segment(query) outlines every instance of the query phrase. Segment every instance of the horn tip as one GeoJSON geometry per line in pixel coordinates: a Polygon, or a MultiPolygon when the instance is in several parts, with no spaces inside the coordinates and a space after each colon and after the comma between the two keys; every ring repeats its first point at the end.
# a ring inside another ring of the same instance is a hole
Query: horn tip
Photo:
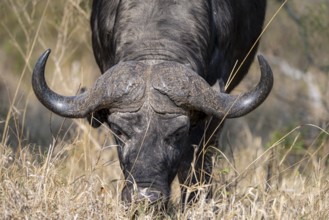
{"type": "Polygon", "coordinates": [[[257,56],[258,61],[260,64],[264,64],[268,65],[268,63],[264,56],[260,54],[258,55],[257,56]]]}
{"type": "Polygon", "coordinates": [[[273,75],[272,70],[268,62],[263,55],[259,55],[257,56],[258,60],[261,70],[261,74],[266,76],[266,77],[272,81],[273,81],[273,75]]]}
{"type": "Polygon", "coordinates": [[[51,49],[49,48],[46,50],[45,50],[41,56],[42,57],[48,58],[49,54],[51,53],[51,49]]]}

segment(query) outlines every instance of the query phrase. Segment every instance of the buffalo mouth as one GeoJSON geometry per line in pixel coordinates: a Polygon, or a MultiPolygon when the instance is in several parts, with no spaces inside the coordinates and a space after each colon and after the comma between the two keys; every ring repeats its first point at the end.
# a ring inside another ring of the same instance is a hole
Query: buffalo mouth
{"type": "Polygon", "coordinates": [[[161,191],[151,187],[137,187],[134,189],[130,189],[132,188],[125,187],[122,191],[122,200],[127,204],[134,202],[140,203],[141,202],[146,202],[149,204],[161,203],[165,203],[168,202],[169,198],[169,194],[161,192],[161,191]]]}

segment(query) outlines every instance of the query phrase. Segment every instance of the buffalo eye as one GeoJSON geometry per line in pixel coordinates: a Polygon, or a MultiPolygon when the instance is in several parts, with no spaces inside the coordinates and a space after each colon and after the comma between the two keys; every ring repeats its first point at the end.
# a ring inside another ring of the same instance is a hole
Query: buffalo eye
{"type": "Polygon", "coordinates": [[[119,127],[119,126],[115,124],[111,124],[110,126],[112,131],[113,131],[115,137],[120,143],[124,144],[129,140],[129,136],[123,131],[123,129],[119,127]]]}
{"type": "Polygon", "coordinates": [[[164,141],[172,147],[176,147],[178,145],[182,144],[181,142],[184,140],[187,135],[188,129],[188,127],[186,126],[184,126],[177,129],[166,137],[164,141]]]}

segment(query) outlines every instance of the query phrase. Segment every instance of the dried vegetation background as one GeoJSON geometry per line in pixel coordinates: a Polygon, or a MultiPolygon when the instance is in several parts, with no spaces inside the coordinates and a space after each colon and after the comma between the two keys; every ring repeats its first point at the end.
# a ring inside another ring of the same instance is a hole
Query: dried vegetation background
{"type": "MultiPolygon", "coordinates": [[[[259,52],[267,57],[273,69],[275,80],[274,89],[269,98],[260,108],[243,118],[227,121],[221,140],[221,148],[214,157],[213,199],[209,201],[202,199],[196,204],[182,209],[179,199],[178,182],[173,185],[172,201],[166,214],[158,211],[156,206],[150,207],[145,204],[135,204],[128,208],[121,204],[119,193],[123,183],[110,130],[105,126],[97,130],[93,129],[83,120],[70,120],[61,118],[50,113],[36,100],[30,85],[32,68],[37,58],[46,48],[53,48],[48,64],[46,78],[52,88],[62,94],[73,95],[82,87],[89,87],[100,74],[93,57],[90,39],[89,18],[91,1],[73,0],[2,0],[0,4],[0,70],[0,219],[127,219],[131,218],[148,219],[160,218],[177,219],[329,219],[329,136],[328,132],[329,112],[329,4],[328,0],[290,0],[283,6],[283,1],[268,0],[267,29],[262,38],[259,52]],[[270,23],[271,18],[278,10],[279,12],[270,23]]],[[[246,79],[234,92],[240,92],[255,85],[259,76],[258,67],[255,63],[246,79]]],[[[200,190],[206,186],[197,186],[200,190]]]]}

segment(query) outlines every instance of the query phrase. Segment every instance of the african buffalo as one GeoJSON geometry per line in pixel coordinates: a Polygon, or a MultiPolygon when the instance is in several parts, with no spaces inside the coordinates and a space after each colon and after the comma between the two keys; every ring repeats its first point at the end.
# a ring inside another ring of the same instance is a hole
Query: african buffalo
{"type": "MultiPolygon", "coordinates": [[[[44,76],[45,67],[50,51],[46,51],[36,63],[32,79],[33,89],[40,102],[53,112],[64,117],[75,118],[89,117],[92,125],[97,127],[106,122],[115,135],[120,163],[126,180],[122,195],[124,201],[146,199],[152,202],[159,199],[168,200],[170,193],[170,185],[177,174],[181,185],[190,186],[197,183],[209,183],[213,166],[210,160],[211,152],[206,146],[216,146],[223,119],[243,116],[258,107],[267,97],[271,90],[273,83],[272,72],[267,62],[262,56],[258,57],[261,73],[260,81],[256,87],[247,92],[237,96],[229,95],[230,91],[241,81],[246,74],[257,50],[257,40],[262,30],[267,0],[94,0],[91,15],[92,45],[96,61],[102,73],[92,88],[78,95],[67,97],[55,93],[47,86],[44,76]],[[230,74],[234,67],[238,67],[234,78],[224,90],[224,85],[228,83],[230,74]],[[194,166],[193,173],[190,172],[192,161],[194,166]]],[[[195,193],[191,193],[187,199],[186,188],[182,187],[182,199],[187,201],[197,197],[195,193]]]]}

